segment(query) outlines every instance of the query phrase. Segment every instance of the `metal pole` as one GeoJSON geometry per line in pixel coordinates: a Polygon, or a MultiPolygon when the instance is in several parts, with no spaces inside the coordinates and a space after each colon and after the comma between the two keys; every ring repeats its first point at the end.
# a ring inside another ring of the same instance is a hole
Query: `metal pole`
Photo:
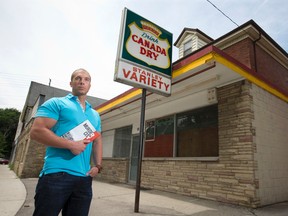
{"type": "Polygon", "coordinates": [[[139,145],[138,158],[137,175],[136,186],[135,201],[134,212],[139,212],[139,205],[140,193],[141,179],[141,175],[142,157],[143,147],[145,128],[144,130],[145,124],[145,115],[146,97],[146,89],[142,89],[142,101],[141,108],[140,127],[140,134],[139,145]]]}

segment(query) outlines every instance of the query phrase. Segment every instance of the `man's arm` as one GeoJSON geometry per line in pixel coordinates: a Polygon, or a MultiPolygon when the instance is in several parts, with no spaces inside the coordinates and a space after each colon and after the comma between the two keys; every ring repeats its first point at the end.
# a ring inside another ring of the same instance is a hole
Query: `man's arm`
{"type": "Polygon", "coordinates": [[[103,148],[102,139],[102,135],[99,136],[99,137],[94,140],[93,145],[92,153],[93,161],[95,165],[95,166],[91,168],[87,175],[91,175],[89,176],[94,177],[101,171],[102,167],[103,148]]]}
{"type": "Polygon", "coordinates": [[[69,149],[73,154],[77,155],[81,153],[81,152],[85,150],[86,146],[89,142],[84,140],[78,141],[77,142],[68,140],[58,136],[51,131],[51,128],[55,125],[57,121],[51,118],[41,117],[37,117],[34,121],[31,130],[30,135],[31,139],[48,146],[52,146],[52,147],[69,149]]]}
{"type": "Polygon", "coordinates": [[[102,139],[102,135],[101,135],[96,139],[94,140],[93,145],[93,158],[95,165],[102,165],[103,148],[102,139]]]}

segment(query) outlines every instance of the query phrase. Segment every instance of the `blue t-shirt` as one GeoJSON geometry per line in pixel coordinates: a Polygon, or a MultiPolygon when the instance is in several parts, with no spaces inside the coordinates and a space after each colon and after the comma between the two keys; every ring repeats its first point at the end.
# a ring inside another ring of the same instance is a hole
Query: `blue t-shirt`
{"type": "MultiPolygon", "coordinates": [[[[56,135],[61,136],[83,122],[88,119],[92,124],[96,130],[96,131],[101,132],[101,121],[98,112],[93,109],[90,104],[86,100],[86,109],[87,110],[83,111],[77,97],[69,93],[66,97],[52,98],[48,100],[40,106],[35,116],[36,117],[44,117],[51,118],[57,120],[57,123],[51,129],[56,135]]],[[[93,142],[89,143],[84,151],[78,155],[74,155],[70,150],[66,149],[51,147],[47,144],[45,159],[43,168],[40,175],[59,172],[66,172],[72,175],[79,176],[86,176],[86,174],[90,169],[90,163],[92,147],[92,143],[93,142]]]]}

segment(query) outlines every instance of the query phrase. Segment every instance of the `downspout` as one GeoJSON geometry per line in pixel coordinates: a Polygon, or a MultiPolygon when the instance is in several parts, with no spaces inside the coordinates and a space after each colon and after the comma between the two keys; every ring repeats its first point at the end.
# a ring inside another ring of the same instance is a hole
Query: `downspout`
{"type": "Polygon", "coordinates": [[[253,40],[253,45],[254,59],[255,72],[258,72],[257,64],[257,60],[256,56],[257,58],[256,53],[256,44],[261,38],[262,34],[260,32],[259,35],[258,40],[257,38],[254,42],[253,40]]]}

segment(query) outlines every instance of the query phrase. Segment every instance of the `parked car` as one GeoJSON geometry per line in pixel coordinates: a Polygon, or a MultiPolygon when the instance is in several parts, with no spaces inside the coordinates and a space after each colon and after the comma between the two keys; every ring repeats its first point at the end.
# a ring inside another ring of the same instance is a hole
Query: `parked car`
{"type": "Polygon", "coordinates": [[[0,164],[7,164],[5,165],[9,164],[9,160],[4,158],[0,158],[0,164]]]}

